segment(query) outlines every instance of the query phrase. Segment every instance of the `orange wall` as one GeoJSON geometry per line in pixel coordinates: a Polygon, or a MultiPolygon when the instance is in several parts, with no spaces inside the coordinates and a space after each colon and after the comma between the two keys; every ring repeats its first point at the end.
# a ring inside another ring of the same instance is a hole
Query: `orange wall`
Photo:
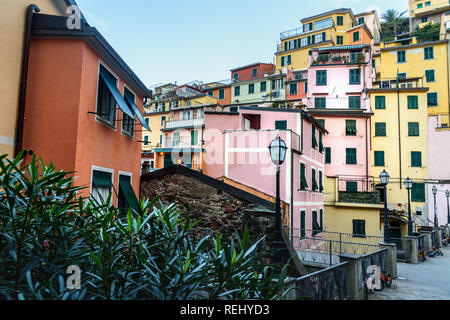
{"type": "Polygon", "coordinates": [[[358,27],[360,28],[351,29],[353,30],[347,32],[347,42],[349,45],[366,44],[371,44],[372,40],[372,39],[365,28],[362,26],[358,27]],[[357,41],[353,41],[353,33],[359,31],[359,40],[357,41]]]}
{"type": "Polygon", "coordinates": [[[217,103],[223,106],[231,104],[231,86],[227,86],[229,87],[224,87],[224,99],[220,100],[219,99],[219,90],[223,88],[218,89],[206,90],[203,92],[207,95],[209,91],[213,91],[213,96],[218,100],[217,103]]]}
{"type": "MultiPolygon", "coordinates": [[[[100,57],[88,44],[81,40],[33,39],[31,49],[26,113],[24,149],[31,149],[47,163],[53,161],[57,168],[69,171],[76,171],[76,184],[89,187],[82,195],[89,195],[92,176],[92,165],[114,170],[113,179],[114,189],[118,190],[119,170],[132,174],[132,184],[135,194],[139,194],[141,147],[138,141],[142,140],[141,126],[136,124],[134,141],[121,133],[122,122],[117,122],[115,131],[95,120],[95,115],[87,113],[95,112],[96,106],[99,65],[100,57]]],[[[142,113],[143,107],[142,97],[136,96],[136,103],[142,113]]],[[[125,82],[119,78],[118,87],[123,96],[125,82]]],[[[117,110],[117,119],[122,119],[122,112],[117,110]]],[[[117,204],[117,198],[114,194],[113,204],[117,204]]],[[[132,87],[127,88],[135,93],[132,87]]],[[[112,70],[117,77],[117,72],[112,70]]]]}

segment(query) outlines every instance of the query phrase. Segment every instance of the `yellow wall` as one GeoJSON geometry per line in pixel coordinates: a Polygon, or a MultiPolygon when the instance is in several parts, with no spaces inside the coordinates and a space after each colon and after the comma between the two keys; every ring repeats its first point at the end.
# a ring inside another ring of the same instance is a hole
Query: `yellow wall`
{"type": "MultiPolygon", "coordinates": [[[[438,92],[438,107],[428,107],[428,115],[449,114],[449,87],[448,78],[449,74],[448,57],[448,47],[447,43],[434,43],[426,45],[421,45],[411,48],[405,48],[399,47],[400,43],[396,42],[386,45],[393,50],[386,51],[381,51],[380,63],[381,79],[395,78],[398,70],[399,73],[406,73],[408,78],[413,77],[424,77],[423,87],[429,87],[429,92],[438,92]],[[434,59],[428,60],[424,60],[424,47],[429,47],[434,46],[434,59]],[[425,70],[431,70],[435,69],[435,82],[425,82],[425,70]],[[397,52],[400,50],[406,50],[406,63],[397,63],[397,52]]],[[[417,44],[416,39],[411,44],[417,44]]]]}
{"type": "Polygon", "coordinates": [[[157,113],[148,115],[144,115],[145,119],[149,118],[149,126],[152,131],[151,132],[147,131],[148,130],[143,131],[142,138],[143,141],[145,140],[145,136],[149,136],[149,143],[146,147],[142,142],[142,150],[145,151],[150,151],[158,145],[160,141],[160,135],[162,134],[161,130],[162,126],[161,123],[161,119],[164,115],[166,118],[166,120],[169,120],[169,112],[164,112],[166,113],[157,113]]]}
{"type": "Polygon", "coordinates": [[[449,6],[449,1],[445,0],[409,0],[409,12],[411,17],[415,17],[417,15],[421,15],[425,14],[430,11],[449,6]],[[427,1],[431,2],[430,6],[425,6],[425,2],[429,2],[427,1]],[[418,9],[416,4],[422,4],[422,8],[418,9]]]}
{"type": "MultiPolygon", "coordinates": [[[[370,94],[372,110],[375,112],[371,122],[372,141],[371,168],[371,175],[376,178],[376,183],[379,183],[379,175],[384,169],[388,172],[391,178],[390,182],[387,187],[388,205],[390,209],[403,210],[407,210],[407,193],[405,187],[400,188],[400,184],[408,177],[415,181],[423,183],[428,174],[428,162],[427,133],[428,129],[427,114],[427,103],[426,92],[411,91],[400,93],[401,145],[401,161],[402,167],[401,182],[400,178],[399,143],[398,123],[397,92],[384,91],[370,94]],[[411,167],[411,151],[420,151],[422,154],[422,168],[411,167]],[[420,137],[408,137],[408,122],[418,122],[420,137]],[[375,122],[386,122],[386,137],[381,137],[375,136],[375,122]],[[383,167],[374,165],[375,158],[374,151],[385,151],[385,166],[383,167]],[[407,95],[418,95],[418,109],[407,109],[407,95]],[[386,100],[386,109],[376,109],[375,104],[376,96],[385,96],[386,100]]],[[[424,210],[425,203],[420,203],[412,202],[412,211],[420,210],[424,210]]]]}
{"type": "Polygon", "coordinates": [[[36,0],[32,1],[24,0],[2,0],[0,3],[0,11],[2,14],[0,21],[0,41],[1,45],[0,56],[0,61],[2,61],[2,69],[0,83],[0,109],[1,113],[0,120],[0,154],[8,154],[12,156],[14,152],[14,142],[15,138],[19,96],[19,86],[20,82],[24,32],[25,28],[25,16],[28,5],[35,4],[41,9],[40,13],[60,15],[66,14],[54,3],[59,1],[43,0],[36,0]]]}

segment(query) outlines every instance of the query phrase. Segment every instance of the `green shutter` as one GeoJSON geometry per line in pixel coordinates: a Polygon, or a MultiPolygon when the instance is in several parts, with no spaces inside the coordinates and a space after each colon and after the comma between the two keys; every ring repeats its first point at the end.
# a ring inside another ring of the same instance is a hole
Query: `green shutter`
{"type": "Polygon", "coordinates": [[[320,86],[324,86],[327,85],[327,71],[325,70],[317,70],[316,73],[316,85],[320,86]]]}
{"type": "Polygon", "coordinates": [[[261,82],[260,85],[260,90],[261,92],[265,92],[266,90],[266,82],[264,81],[265,82],[261,82]]]}
{"type": "Polygon", "coordinates": [[[435,71],[433,70],[426,70],[425,72],[426,82],[435,82],[435,71]]]}
{"type": "Polygon", "coordinates": [[[365,228],[365,220],[353,220],[353,235],[356,236],[364,236],[366,235],[365,228]]]}
{"type": "Polygon", "coordinates": [[[323,192],[324,191],[323,184],[323,175],[322,171],[319,171],[319,192],[323,192]]]}
{"type": "Polygon", "coordinates": [[[320,233],[320,226],[317,220],[317,211],[312,211],[312,224],[313,230],[312,235],[314,236],[319,233],[320,233]]]}
{"type": "Polygon", "coordinates": [[[386,136],[386,123],[375,123],[375,136],[386,136]]]}
{"type": "Polygon", "coordinates": [[[92,185],[95,187],[105,188],[109,188],[113,187],[112,180],[112,174],[107,172],[97,171],[94,170],[93,172],[93,176],[92,185]]]}
{"type": "Polygon", "coordinates": [[[422,161],[421,152],[412,151],[411,154],[411,166],[414,167],[422,167],[422,161]]]}
{"type": "Polygon", "coordinates": [[[325,230],[323,228],[323,209],[321,209],[319,210],[320,214],[320,229],[321,231],[325,230]]]}
{"type": "Polygon", "coordinates": [[[397,54],[397,63],[402,63],[406,62],[406,52],[404,51],[398,51],[397,54]]]}
{"type": "Polygon", "coordinates": [[[135,212],[139,212],[140,205],[135,193],[131,185],[131,178],[128,176],[119,176],[119,187],[121,191],[124,195],[129,207],[135,211],[135,212]]]}
{"type": "Polygon", "coordinates": [[[275,121],[275,129],[278,130],[286,130],[287,128],[287,121],[285,120],[281,121],[275,121]]]}
{"type": "Polygon", "coordinates": [[[386,101],[385,96],[376,96],[375,99],[375,109],[385,109],[386,103],[386,101]]]}
{"type": "Polygon", "coordinates": [[[349,99],[349,109],[360,109],[361,105],[361,97],[359,96],[350,96],[349,99]]]}
{"type": "Polygon", "coordinates": [[[417,122],[409,122],[408,125],[408,136],[419,136],[419,123],[417,122]]]}
{"type": "Polygon", "coordinates": [[[413,185],[411,191],[411,201],[414,202],[425,202],[425,183],[413,183],[413,185]]]}
{"type": "Polygon", "coordinates": [[[306,165],[302,163],[300,165],[300,190],[307,190],[305,189],[309,187],[308,186],[306,176],[306,165]]]}
{"type": "Polygon", "coordinates": [[[301,238],[305,238],[306,234],[306,213],[305,211],[301,211],[300,213],[300,217],[301,221],[300,220],[301,235],[300,233],[301,238]]]}
{"type": "Polygon", "coordinates": [[[434,59],[434,48],[432,47],[426,47],[425,49],[424,47],[425,54],[425,58],[426,60],[430,59],[434,59]]]}
{"type": "Polygon", "coordinates": [[[385,166],[385,160],[384,151],[374,151],[374,165],[377,166],[381,166],[381,167],[385,166]]]}
{"type": "Polygon", "coordinates": [[[323,109],[326,108],[326,98],[322,97],[316,97],[315,100],[315,108],[319,109],[323,109]]]}
{"type": "Polygon", "coordinates": [[[318,186],[316,178],[316,170],[314,169],[312,169],[312,191],[316,191],[318,190],[318,186]]]}
{"type": "Polygon", "coordinates": [[[359,41],[359,30],[358,32],[354,32],[353,35],[353,40],[354,42],[359,41]]]}
{"type": "Polygon", "coordinates": [[[346,164],[357,164],[356,151],[356,149],[354,148],[347,148],[346,151],[346,164]]]}
{"type": "Polygon", "coordinates": [[[317,123],[323,128],[325,128],[325,119],[316,119],[317,123]]]}
{"type": "Polygon", "coordinates": [[[418,109],[418,96],[408,96],[408,109],[418,109]]]}
{"type": "Polygon", "coordinates": [[[312,125],[312,148],[315,148],[313,149],[317,148],[318,144],[317,143],[316,136],[316,132],[315,128],[316,129],[314,125],[312,125]]]}
{"type": "Polygon", "coordinates": [[[351,69],[349,70],[350,82],[351,85],[359,84],[361,83],[360,74],[360,70],[359,68],[357,69],[351,69]]]}
{"type": "Polygon", "coordinates": [[[346,120],[346,135],[349,136],[356,136],[357,132],[356,127],[356,120],[346,120]]]}
{"type": "Polygon", "coordinates": [[[438,104],[437,97],[437,93],[435,92],[431,93],[427,93],[427,102],[428,106],[437,106],[438,104]]]}
{"type": "Polygon", "coordinates": [[[324,152],[323,139],[323,135],[321,131],[319,129],[319,152],[322,153],[324,152]]]}
{"type": "Polygon", "coordinates": [[[331,149],[332,148],[328,147],[326,148],[325,149],[325,163],[327,164],[331,164],[331,149]]]}
{"type": "Polygon", "coordinates": [[[351,192],[355,193],[358,192],[358,187],[357,182],[347,181],[346,184],[346,192],[351,192]]]}
{"type": "Polygon", "coordinates": [[[198,131],[196,130],[192,130],[191,133],[191,145],[194,146],[198,144],[198,131]]]}

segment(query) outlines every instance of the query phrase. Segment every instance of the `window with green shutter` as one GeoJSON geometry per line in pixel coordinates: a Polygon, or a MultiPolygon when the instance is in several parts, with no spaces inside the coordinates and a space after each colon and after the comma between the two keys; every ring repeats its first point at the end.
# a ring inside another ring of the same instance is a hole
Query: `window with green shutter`
{"type": "Polygon", "coordinates": [[[318,190],[318,186],[316,178],[316,170],[314,169],[312,169],[312,191],[315,192],[318,190]]]}
{"type": "Polygon", "coordinates": [[[361,107],[361,100],[360,96],[349,96],[349,109],[360,109],[361,107]]]}
{"type": "Polygon", "coordinates": [[[331,164],[331,149],[330,147],[326,147],[325,150],[325,164],[331,164]]]}
{"type": "Polygon", "coordinates": [[[258,72],[257,68],[253,68],[252,71],[252,76],[255,77],[257,76],[258,72]]]}
{"type": "Polygon", "coordinates": [[[325,128],[325,119],[316,119],[317,123],[323,128],[325,128]]]}
{"type": "Polygon", "coordinates": [[[408,96],[408,109],[418,109],[418,96],[408,96]]]}
{"type": "Polygon", "coordinates": [[[356,148],[346,148],[346,164],[357,164],[357,159],[356,148]]]}
{"type": "Polygon", "coordinates": [[[351,69],[349,70],[350,84],[353,85],[359,84],[361,83],[360,74],[360,69],[358,68],[356,69],[351,69]]]}
{"type": "Polygon", "coordinates": [[[353,236],[356,237],[364,237],[366,236],[365,227],[366,221],[364,220],[355,220],[357,219],[353,220],[353,236]]]}
{"type": "Polygon", "coordinates": [[[418,3],[417,5],[417,9],[419,9],[423,8],[423,3],[418,3]]]}
{"type": "Polygon", "coordinates": [[[192,130],[191,133],[191,145],[194,146],[198,144],[198,130],[192,130]]]}
{"type": "Polygon", "coordinates": [[[316,85],[319,86],[326,86],[327,84],[327,71],[325,70],[317,70],[316,73],[316,85]]]}
{"type": "Polygon", "coordinates": [[[375,123],[375,136],[382,137],[386,136],[386,123],[375,123]]]}
{"type": "Polygon", "coordinates": [[[356,125],[356,120],[346,120],[346,136],[356,136],[357,132],[356,125]]]}
{"type": "Polygon", "coordinates": [[[234,73],[233,76],[234,79],[237,80],[238,80],[238,73],[234,73]]]}
{"type": "Polygon", "coordinates": [[[161,126],[163,126],[165,121],[166,121],[166,116],[162,116],[161,119],[161,126]]]}
{"type": "Polygon", "coordinates": [[[435,82],[435,70],[426,70],[425,72],[426,82],[435,82]]]}
{"type": "Polygon", "coordinates": [[[238,86],[237,85],[234,89],[234,94],[235,96],[239,96],[240,94],[240,87],[238,86]]]}
{"type": "Polygon", "coordinates": [[[283,55],[281,58],[281,65],[282,67],[285,66],[285,58],[283,55]]]}
{"type": "Polygon", "coordinates": [[[281,120],[279,121],[275,121],[275,129],[278,130],[286,130],[287,128],[287,121],[285,120],[281,120]]]}
{"type": "Polygon", "coordinates": [[[374,151],[374,164],[375,166],[379,166],[384,167],[385,165],[385,155],[384,151],[374,151]]]}
{"type": "Polygon", "coordinates": [[[405,63],[406,61],[406,51],[398,51],[397,54],[397,63],[405,63]]]}
{"type": "Polygon", "coordinates": [[[407,74],[405,73],[398,73],[397,75],[398,79],[406,79],[407,78],[407,74]]]}
{"type": "Polygon", "coordinates": [[[424,50],[424,59],[427,60],[434,59],[434,48],[432,47],[425,47],[424,50]]]}
{"type": "Polygon", "coordinates": [[[213,95],[214,97],[214,92],[212,91],[208,91],[208,95],[212,97],[213,95]]]}
{"type": "Polygon", "coordinates": [[[417,122],[408,122],[408,136],[418,136],[420,135],[419,130],[419,123],[417,122]]]}
{"type": "Polygon", "coordinates": [[[338,26],[342,26],[343,24],[343,16],[337,16],[337,24],[338,26]]]}
{"type": "Polygon", "coordinates": [[[149,143],[149,136],[145,136],[144,139],[144,144],[146,147],[149,143]]]}
{"type": "Polygon", "coordinates": [[[319,171],[319,192],[323,193],[322,192],[324,191],[323,182],[323,175],[322,171],[319,171]]]}
{"type": "Polygon", "coordinates": [[[326,98],[324,97],[316,97],[315,100],[315,108],[320,109],[325,109],[326,107],[326,98]]]}
{"type": "Polygon", "coordinates": [[[357,182],[351,181],[347,181],[346,184],[346,192],[354,192],[352,193],[358,192],[358,186],[357,182]]]}
{"type": "Polygon", "coordinates": [[[266,90],[267,85],[266,81],[264,81],[260,83],[260,90],[261,92],[265,92],[267,89],[266,90]]]}
{"type": "Polygon", "coordinates": [[[427,93],[427,103],[428,107],[433,107],[438,105],[438,96],[436,92],[431,92],[433,93],[427,93]]]}
{"type": "Polygon", "coordinates": [[[305,211],[301,211],[300,214],[300,236],[302,239],[306,237],[306,213],[305,211]]]}
{"type": "Polygon", "coordinates": [[[323,135],[321,131],[319,129],[319,152],[322,153],[324,152],[323,139],[323,135]]]}
{"type": "Polygon", "coordinates": [[[321,209],[319,210],[320,214],[319,218],[320,230],[322,231],[324,230],[323,225],[323,209],[321,209]]]}
{"type": "Polygon", "coordinates": [[[225,98],[225,94],[224,89],[220,89],[219,92],[219,100],[223,100],[225,98]]]}
{"type": "Polygon", "coordinates": [[[255,85],[253,84],[249,84],[248,89],[248,94],[253,94],[254,92],[255,87],[254,87],[255,85]]]}
{"type": "Polygon", "coordinates": [[[422,167],[422,161],[421,152],[416,151],[412,151],[411,154],[411,166],[414,167],[422,167]]]}
{"type": "Polygon", "coordinates": [[[344,40],[343,42],[343,36],[337,36],[337,44],[339,45],[343,45],[344,40]]]}
{"type": "Polygon", "coordinates": [[[315,211],[312,211],[312,225],[313,229],[312,234],[314,236],[321,232],[319,223],[318,222],[317,211],[313,210],[315,211]]]}
{"type": "Polygon", "coordinates": [[[296,95],[297,93],[297,83],[291,83],[289,86],[289,94],[292,95],[296,95]]]}
{"type": "Polygon", "coordinates": [[[303,163],[301,163],[300,166],[300,190],[306,190],[307,187],[308,189],[308,185],[306,177],[306,165],[303,163]]]}
{"type": "Polygon", "coordinates": [[[414,202],[425,202],[425,183],[413,183],[411,191],[411,201],[414,202]]]}
{"type": "Polygon", "coordinates": [[[354,42],[359,41],[359,31],[355,32],[353,34],[353,40],[354,42]]]}
{"type": "Polygon", "coordinates": [[[305,82],[304,85],[304,92],[307,93],[308,91],[308,82],[305,82]]]}
{"type": "Polygon", "coordinates": [[[384,96],[376,96],[375,99],[375,109],[385,109],[386,107],[386,97],[384,96]]]}
{"type": "Polygon", "coordinates": [[[315,149],[317,148],[318,144],[317,145],[316,134],[316,129],[314,125],[312,125],[312,148],[315,149]]]}

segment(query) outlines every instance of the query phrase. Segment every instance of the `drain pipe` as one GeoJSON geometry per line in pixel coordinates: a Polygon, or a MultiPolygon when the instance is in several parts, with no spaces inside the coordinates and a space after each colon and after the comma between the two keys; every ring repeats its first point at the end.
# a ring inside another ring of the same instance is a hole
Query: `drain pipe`
{"type": "Polygon", "coordinates": [[[18,113],[16,134],[15,149],[15,157],[22,150],[23,142],[24,121],[26,93],[28,76],[29,53],[30,45],[32,24],[32,20],[34,12],[40,12],[40,8],[34,4],[30,4],[27,9],[25,23],[25,31],[23,49],[21,76],[20,84],[19,101],[19,108],[18,113]]]}

